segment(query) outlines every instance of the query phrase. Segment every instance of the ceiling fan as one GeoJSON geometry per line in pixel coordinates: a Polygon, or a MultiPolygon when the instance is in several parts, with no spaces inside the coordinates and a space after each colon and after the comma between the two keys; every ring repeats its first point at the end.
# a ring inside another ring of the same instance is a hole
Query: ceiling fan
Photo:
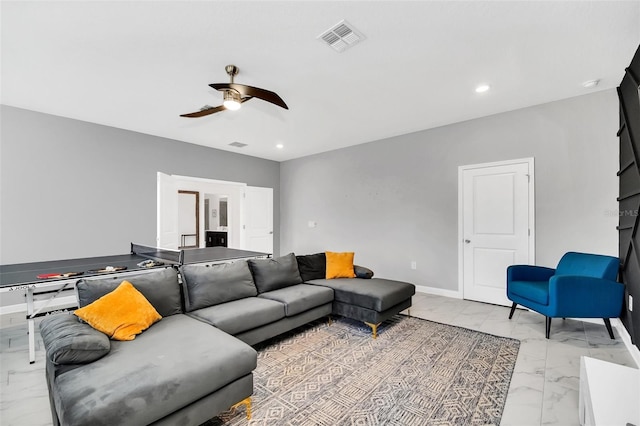
{"type": "Polygon", "coordinates": [[[230,77],[230,83],[218,83],[210,84],[209,86],[219,91],[223,91],[223,104],[215,107],[207,105],[203,107],[200,111],[179,115],[182,117],[194,118],[201,117],[225,110],[236,110],[240,108],[241,104],[255,97],[276,105],[288,110],[288,107],[281,97],[274,92],[251,86],[234,83],[234,77],[239,73],[239,68],[234,65],[226,65],[225,70],[230,77]]]}

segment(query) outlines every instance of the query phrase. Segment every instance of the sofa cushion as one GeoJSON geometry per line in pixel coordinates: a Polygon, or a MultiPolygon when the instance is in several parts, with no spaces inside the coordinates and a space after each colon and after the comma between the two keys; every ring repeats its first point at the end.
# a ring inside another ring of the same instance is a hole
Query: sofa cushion
{"type": "Polygon", "coordinates": [[[276,321],[285,317],[285,313],[284,304],[275,301],[257,297],[249,297],[205,308],[190,312],[188,315],[212,325],[232,335],[242,332],[276,321]]]}
{"type": "Polygon", "coordinates": [[[176,315],[163,319],[133,341],[113,341],[111,351],[108,355],[96,361],[62,373],[54,380],[53,387],[56,408],[61,424],[78,425],[145,425],[150,424],[170,414],[252,372],[256,368],[257,355],[254,349],[237,339],[209,325],[184,315],[176,315]]]}
{"type": "Polygon", "coordinates": [[[332,252],[326,251],[326,279],[345,278],[355,278],[354,265],[353,261],[354,257],[354,252],[332,252]]]}
{"type": "Polygon", "coordinates": [[[247,297],[256,296],[257,290],[254,284],[252,274],[246,261],[242,260],[237,262],[208,265],[186,265],[179,267],[184,287],[185,308],[187,312],[247,297]]]}
{"type": "Polygon", "coordinates": [[[162,318],[155,309],[141,293],[129,282],[125,280],[113,291],[103,296],[90,304],[76,310],[74,314],[85,321],[95,329],[104,333],[111,338],[117,340],[132,340],[143,331],[162,318]]]}
{"type": "Polygon", "coordinates": [[[325,286],[333,289],[335,300],[341,302],[374,310],[378,312],[382,312],[407,299],[415,294],[415,286],[409,283],[377,278],[367,279],[369,280],[342,278],[335,279],[313,280],[308,282],[308,284],[325,286]]]}
{"type": "Polygon", "coordinates": [[[545,306],[549,304],[549,281],[511,281],[509,284],[509,293],[545,306]]]}
{"type": "Polygon", "coordinates": [[[305,284],[296,285],[260,294],[259,297],[277,301],[284,304],[285,310],[285,315],[288,317],[296,315],[300,313],[324,304],[332,302],[334,298],[333,290],[329,288],[305,284]]]}
{"type": "Polygon", "coordinates": [[[307,281],[315,279],[324,279],[326,276],[326,256],[324,252],[319,253],[308,255],[302,255],[296,256],[299,272],[303,281],[307,281]]]}
{"type": "Polygon", "coordinates": [[[53,364],[81,364],[96,361],[110,352],[110,340],[105,334],[82,322],[74,315],[62,314],[48,316],[43,319],[39,326],[47,356],[53,364]]]}
{"type": "MultiPolygon", "coordinates": [[[[166,317],[175,314],[182,313],[182,298],[178,278],[177,271],[170,267],[139,274],[127,275],[126,280],[133,284],[136,289],[140,291],[162,317],[166,317]]],[[[91,303],[115,289],[123,281],[122,277],[112,277],[93,279],[81,279],[76,284],[79,306],[82,307],[91,303]]]]}
{"type": "Polygon", "coordinates": [[[277,258],[261,259],[249,259],[248,262],[253,275],[254,281],[259,293],[270,291],[302,283],[301,279],[295,254],[291,253],[277,258]]]}

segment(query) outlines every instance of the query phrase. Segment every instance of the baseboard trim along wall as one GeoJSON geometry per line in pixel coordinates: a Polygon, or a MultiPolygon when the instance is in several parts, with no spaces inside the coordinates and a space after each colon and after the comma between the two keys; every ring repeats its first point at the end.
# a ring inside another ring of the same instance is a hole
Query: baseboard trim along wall
{"type": "Polygon", "coordinates": [[[462,292],[457,290],[449,290],[438,288],[433,287],[423,286],[416,285],[416,292],[448,297],[462,299],[462,292]]]}
{"type": "MultiPolygon", "coordinates": [[[[636,364],[636,367],[640,367],[640,349],[636,345],[632,343],[631,337],[626,328],[622,322],[619,318],[611,319],[612,326],[617,330],[623,341],[628,351],[633,358],[636,364]]],[[[602,320],[599,321],[602,322],[602,320]]]]}

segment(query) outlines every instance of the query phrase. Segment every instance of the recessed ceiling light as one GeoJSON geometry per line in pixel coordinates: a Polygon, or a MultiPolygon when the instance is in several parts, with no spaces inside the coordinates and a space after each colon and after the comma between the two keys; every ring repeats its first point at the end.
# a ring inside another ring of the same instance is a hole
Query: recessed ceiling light
{"type": "Polygon", "coordinates": [[[599,83],[600,79],[597,79],[593,80],[587,81],[582,84],[584,88],[592,88],[596,87],[599,83]]]}
{"type": "Polygon", "coordinates": [[[475,90],[476,93],[482,93],[487,92],[490,88],[490,86],[486,84],[482,84],[482,85],[477,86],[475,90]]]}
{"type": "Polygon", "coordinates": [[[276,145],[276,148],[281,149],[285,148],[283,147],[285,146],[281,143],[280,143],[276,145]]]}

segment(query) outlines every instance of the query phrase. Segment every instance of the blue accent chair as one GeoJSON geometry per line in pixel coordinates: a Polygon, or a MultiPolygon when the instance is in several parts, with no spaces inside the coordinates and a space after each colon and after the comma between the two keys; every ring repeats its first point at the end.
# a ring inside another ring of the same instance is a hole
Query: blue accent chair
{"type": "Polygon", "coordinates": [[[568,252],[561,259],[556,269],[529,265],[512,265],[507,268],[507,298],[513,302],[509,316],[510,320],[518,304],[540,313],[546,317],[546,338],[549,339],[551,318],[603,318],[606,327],[610,337],[614,339],[610,318],[619,317],[622,309],[625,285],[616,282],[619,265],[618,258],[609,256],[572,252],[568,252]]]}

